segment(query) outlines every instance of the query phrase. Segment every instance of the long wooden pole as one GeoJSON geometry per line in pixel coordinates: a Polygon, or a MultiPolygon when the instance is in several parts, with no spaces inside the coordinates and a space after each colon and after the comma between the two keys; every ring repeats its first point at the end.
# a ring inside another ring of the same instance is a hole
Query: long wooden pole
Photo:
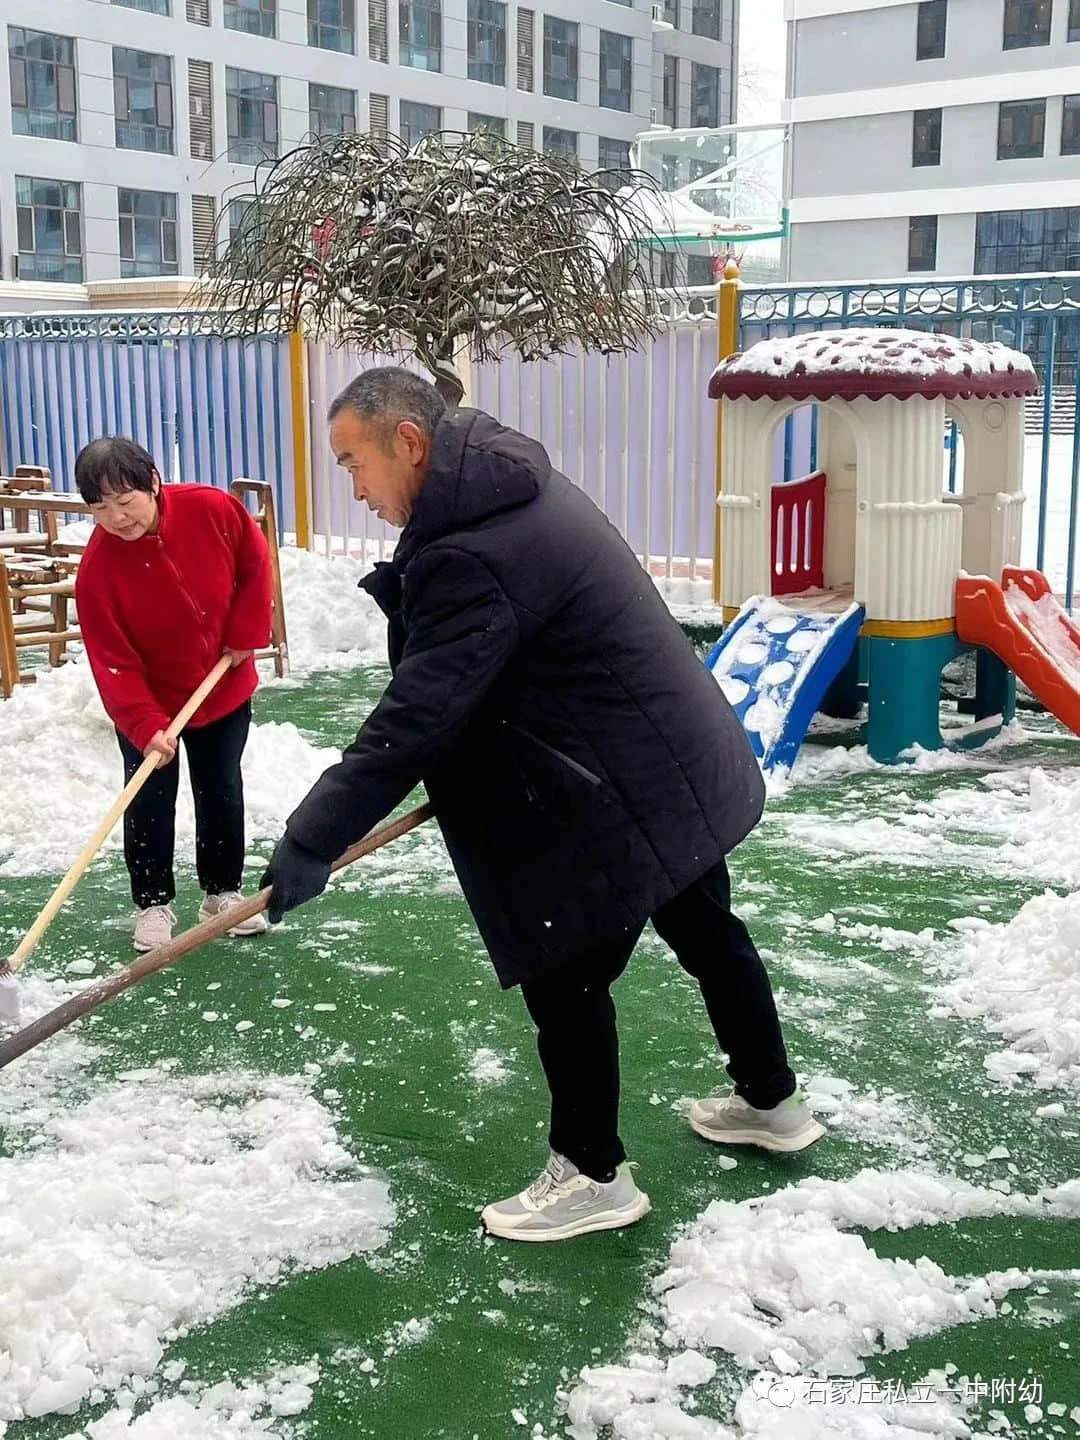
{"type": "MultiPolygon", "coordinates": [[[[228,930],[267,908],[272,892],[271,887],[266,887],[247,900],[188,930],[168,943],[148,953],[127,967],[95,982],[19,1031],[0,1041],[0,1069],[57,1032],[146,977],[175,963],[204,944],[225,935],[228,930]]],[[[421,824],[434,813],[430,804],[423,804],[396,820],[379,827],[343,854],[331,867],[336,871],[371,853],[421,824]]]]}

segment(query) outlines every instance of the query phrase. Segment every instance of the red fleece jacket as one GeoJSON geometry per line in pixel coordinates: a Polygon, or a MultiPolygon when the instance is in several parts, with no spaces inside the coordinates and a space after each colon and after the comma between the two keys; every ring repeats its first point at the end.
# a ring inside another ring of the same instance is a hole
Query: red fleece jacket
{"type": "MultiPolygon", "coordinates": [[[[269,642],[271,623],[271,570],[265,538],[242,504],[222,490],[182,483],[161,488],[158,533],[127,542],[96,527],[76,574],[76,605],[86,651],[105,709],[121,733],[141,750],[158,730],[163,730],[227,648],[259,650],[269,642]]],[[[235,710],[250,698],[257,685],[256,665],[249,659],[226,674],[193,717],[190,727],[205,726],[235,710]]]]}

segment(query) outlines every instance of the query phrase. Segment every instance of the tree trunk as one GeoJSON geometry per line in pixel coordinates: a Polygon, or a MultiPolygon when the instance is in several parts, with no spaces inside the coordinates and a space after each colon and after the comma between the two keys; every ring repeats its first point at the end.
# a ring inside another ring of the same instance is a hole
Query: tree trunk
{"type": "Polygon", "coordinates": [[[455,367],[452,343],[444,342],[440,344],[433,375],[435,386],[449,408],[458,408],[464,397],[464,387],[455,367]]]}

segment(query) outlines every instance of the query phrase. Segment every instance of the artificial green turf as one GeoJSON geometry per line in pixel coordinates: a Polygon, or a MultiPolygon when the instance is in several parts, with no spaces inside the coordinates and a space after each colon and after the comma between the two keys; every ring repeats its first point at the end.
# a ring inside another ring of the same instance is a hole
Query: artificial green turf
{"type": "MultiPolygon", "coordinates": [[[[750,925],[769,959],[794,1062],[802,1073],[840,1075],[861,1090],[893,1091],[926,1125],[923,1159],[835,1134],[803,1156],[782,1160],[744,1151],[729,1172],[673,1111],[674,1101],[711,1090],[724,1079],[697,992],[654,938],[646,938],[616,990],[623,1041],[623,1134],[655,1208],[640,1226],[559,1245],[517,1246],[479,1236],[480,1206],[530,1182],[545,1157],[545,1094],[521,997],[500,991],[446,869],[430,839],[399,841],[401,856],[415,858],[396,879],[384,861],[255,943],[220,942],[146,982],[84,1022],[84,1033],[106,1049],[96,1065],[102,1076],[174,1056],[188,1073],[242,1067],[292,1075],[313,1061],[324,1066],[314,1092],[338,1091],[327,1103],[349,1150],[388,1179],[399,1216],[384,1252],[277,1284],[171,1348],[195,1379],[241,1378],[319,1354],[324,1372],[301,1426],[328,1440],[440,1436],[489,1440],[524,1433],[512,1411],[555,1431],[556,1391],[587,1365],[620,1360],[677,1230],[716,1197],[738,1200],[814,1175],[843,1180],[866,1166],[959,1168],[963,1154],[1006,1144],[1029,1191],[1076,1175],[1080,1142],[1033,1120],[1035,1108],[1059,1097],[1025,1083],[1008,1093],[988,1080],[982,1062],[994,1042],[980,1024],[929,1018],[923,957],[807,928],[814,917],[881,906],[896,929],[946,931],[949,920],[975,912],[1005,921],[1041,886],[1020,878],[989,877],[975,862],[928,867],[833,856],[790,835],[789,816],[889,815],[942,789],[979,785],[973,772],[924,775],[901,771],[851,776],[797,789],[770,808],[769,818],[735,858],[736,894],[759,908],[750,925]],[[504,1083],[481,1085],[469,1076],[469,1057],[483,1045],[508,1062],[504,1083]],[[402,1344],[399,1328],[412,1317],[431,1320],[426,1340],[402,1344]],[[211,1026],[200,1017],[211,1002],[222,1022],[211,1026]],[[295,1001],[287,1011],[269,1005],[281,993],[295,1001]],[[240,1018],[257,1021],[244,1035],[232,1029],[240,1018]]],[[[1014,1295],[1015,1314],[949,1331],[868,1363],[870,1375],[912,1380],[948,1362],[986,1377],[1040,1376],[1046,1401],[1080,1405],[1080,1303],[1075,1285],[1054,1286],[1049,1296],[1014,1295]]],[[[1017,1267],[1061,1268],[1080,1263],[1080,1224],[999,1218],[866,1237],[882,1256],[929,1257],[956,1276],[1017,1267]]],[[[31,962],[47,972],[81,956],[127,962],[128,933],[112,923],[128,907],[124,869],[114,856],[94,868],[31,962]]],[[[322,744],[342,744],[356,727],[386,677],[378,670],[322,675],[259,694],[256,719],[290,721],[322,744]]],[[[0,882],[4,940],[27,926],[57,877],[0,882]]],[[[1050,736],[1009,754],[1007,763],[1080,764],[1080,744],[1050,736]]],[[[730,1398],[746,1379],[719,1355],[720,1375],[699,1394],[702,1412],[730,1421],[730,1398]]],[[[58,1440],[93,1417],[89,1407],[76,1416],[12,1424],[7,1440],[58,1440]]],[[[193,924],[197,897],[191,869],[182,869],[181,919],[193,924]]],[[[1026,1423],[1021,1404],[1003,1406],[1019,1435],[1053,1433],[1026,1423]]],[[[999,1165],[970,1176],[975,1184],[1005,1172],[999,1165]]]]}

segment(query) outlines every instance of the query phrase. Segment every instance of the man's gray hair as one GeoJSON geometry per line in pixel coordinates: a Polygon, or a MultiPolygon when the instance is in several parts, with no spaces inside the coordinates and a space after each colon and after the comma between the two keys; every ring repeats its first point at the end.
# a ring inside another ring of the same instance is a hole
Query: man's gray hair
{"type": "Polygon", "coordinates": [[[401,421],[410,421],[430,438],[446,412],[446,404],[433,384],[423,377],[402,367],[385,366],[366,370],[346,385],[329,406],[328,421],[332,422],[344,410],[349,409],[387,438],[401,421]]]}

